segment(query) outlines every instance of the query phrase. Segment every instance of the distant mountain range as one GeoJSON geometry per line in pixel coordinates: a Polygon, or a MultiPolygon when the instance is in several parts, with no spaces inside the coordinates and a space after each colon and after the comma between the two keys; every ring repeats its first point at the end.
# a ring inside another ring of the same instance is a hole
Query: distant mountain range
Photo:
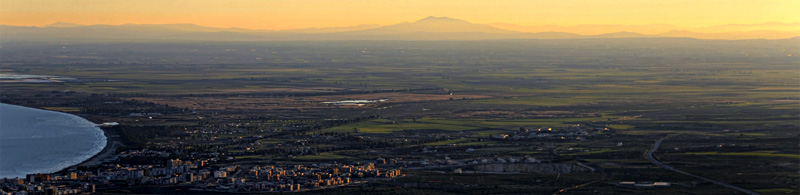
{"type": "Polygon", "coordinates": [[[784,39],[800,36],[800,23],[770,23],[747,25],[727,25],[703,28],[682,28],[670,25],[598,25],[560,26],[547,25],[543,26],[524,26],[498,23],[492,24],[475,24],[467,21],[445,17],[434,17],[430,16],[414,22],[407,22],[386,26],[371,24],[346,27],[298,29],[273,31],[236,28],[222,28],[206,27],[193,24],[134,24],[112,25],[84,25],[65,23],[56,23],[40,27],[33,27],[0,25],[0,41],[51,41],[84,42],[125,41],[267,41],[294,40],[481,40],[504,39],[577,39],[602,38],[685,37],[703,39],[784,39]]]}

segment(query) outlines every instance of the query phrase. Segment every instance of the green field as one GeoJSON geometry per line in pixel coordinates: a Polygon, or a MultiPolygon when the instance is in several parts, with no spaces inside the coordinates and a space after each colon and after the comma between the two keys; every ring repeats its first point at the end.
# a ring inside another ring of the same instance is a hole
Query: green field
{"type": "Polygon", "coordinates": [[[561,128],[567,126],[572,123],[584,122],[601,121],[615,117],[611,115],[607,115],[600,117],[578,118],[531,119],[453,119],[427,118],[411,120],[399,120],[394,122],[384,119],[378,119],[329,128],[321,130],[324,132],[338,132],[343,133],[348,132],[353,133],[357,127],[359,133],[373,133],[382,134],[410,130],[432,130],[455,131],[464,131],[477,132],[479,137],[502,133],[512,130],[516,130],[521,127],[532,128],[561,128]]]}

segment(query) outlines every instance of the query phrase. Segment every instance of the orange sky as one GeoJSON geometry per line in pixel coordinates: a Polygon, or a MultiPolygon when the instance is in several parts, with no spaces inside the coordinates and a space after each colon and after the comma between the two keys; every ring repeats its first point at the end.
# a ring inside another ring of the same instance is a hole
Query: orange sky
{"type": "Polygon", "coordinates": [[[234,27],[272,30],[317,27],[351,26],[361,24],[375,24],[388,25],[406,21],[414,21],[427,16],[444,16],[461,19],[477,23],[493,23],[498,22],[525,25],[542,25],[547,24],[562,25],[597,24],[668,24],[691,27],[727,24],[750,24],[768,22],[800,22],[800,0],[579,0],[238,0],[234,1],[218,0],[0,0],[0,24],[13,25],[38,26],[59,22],[83,24],[113,24],[136,23],[142,24],[189,23],[214,27],[234,27]]]}

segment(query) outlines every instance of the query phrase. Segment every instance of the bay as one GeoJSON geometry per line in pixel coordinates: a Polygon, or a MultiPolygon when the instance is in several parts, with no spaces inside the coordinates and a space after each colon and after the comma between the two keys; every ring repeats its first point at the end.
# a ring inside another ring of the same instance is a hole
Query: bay
{"type": "Polygon", "coordinates": [[[106,144],[107,139],[104,135],[102,130],[93,123],[80,117],[69,114],[0,103],[0,178],[11,178],[18,177],[23,178],[26,174],[39,173],[51,173],[83,161],[100,152],[106,144]]]}

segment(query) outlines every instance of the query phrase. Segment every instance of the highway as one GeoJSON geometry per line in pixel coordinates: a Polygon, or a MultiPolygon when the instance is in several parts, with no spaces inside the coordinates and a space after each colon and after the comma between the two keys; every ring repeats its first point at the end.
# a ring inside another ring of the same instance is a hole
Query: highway
{"type": "Polygon", "coordinates": [[[757,195],[758,193],[753,192],[746,189],[718,181],[696,175],[676,169],[670,166],[664,164],[657,160],[654,156],[655,150],[656,152],[662,142],[670,136],[659,138],[653,146],[653,148],[646,153],[646,158],[656,165],[665,169],[675,172],[690,176],[706,181],[719,185],[729,188],[737,190],[744,193],[753,195],[757,195]]]}
{"type": "Polygon", "coordinates": [[[565,188],[560,190],[553,194],[556,195],[566,192],[570,190],[572,190],[587,186],[601,181],[603,181],[606,179],[599,179],[594,181],[582,184],[571,187],[565,188]]]}

